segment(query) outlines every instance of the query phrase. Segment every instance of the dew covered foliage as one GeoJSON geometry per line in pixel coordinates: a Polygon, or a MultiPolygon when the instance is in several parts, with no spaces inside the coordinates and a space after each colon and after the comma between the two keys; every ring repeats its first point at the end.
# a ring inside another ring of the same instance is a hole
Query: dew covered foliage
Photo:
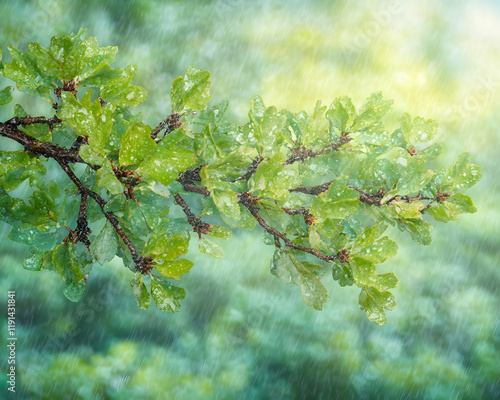
{"type": "Polygon", "coordinates": [[[320,311],[330,296],[323,282],[333,279],[341,286],[359,287],[359,305],[370,321],[383,325],[386,321],[385,310],[394,310],[397,301],[390,291],[399,283],[394,273],[379,273],[376,266],[397,254],[397,245],[384,234],[390,226],[407,232],[417,244],[430,245],[433,222],[447,222],[477,210],[465,192],[479,181],[482,173],[465,152],[452,165],[433,172],[428,163],[440,155],[442,147],[434,141],[438,128],[435,121],[403,114],[396,129],[385,127],[384,118],[392,109],[392,101],[384,99],[380,92],[373,93],[363,104],[355,106],[349,97],[338,97],[327,106],[318,101],[311,112],[293,112],[266,105],[261,96],[252,98],[246,124],[227,122],[228,101],[210,105],[210,73],[191,66],[171,84],[169,109],[160,125],[150,125],[132,108],[146,100],[147,90],[132,83],[138,69],[133,65],[122,68],[112,67],[118,48],[101,46],[82,29],[78,34],[53,38],[48,49],[37,43],[30,43],[26,51],[8,47],[13,62],[0,64],[1,75],[14,82],[15,88],[47,102],[50,110],[45,116],[32,117],[19,103],[12,107],[13,86],[0,90],[0,104],[12,108],[13,116],[0,124],[0,135],[17,143],[17,149],[0,150],[0,217],[13,227],[8,238],[30,247],[23,267],[31,271],[52,270],[65,282],[64,295],[75,302],[85,294],[87,279],[94,265],[107,263],[116,256],[135,274],[130,284],[138,306],[146,310],[154,302],[159,310],[178,312],[187,292],[175,281],[195,267],[188,254],[189,242],[196,241],[199,251],[219,259],[223,254],[219,241],[231,238],[233,230],[261,228],[265,243],[275,247],[269,271],[285,283],[297,286],[306,305],[320,311]],[[23,184],[32,188],[30,197],[18,198],[15,191],[23,184]],[[55,180],[53,169],[62,172],[55,180]]]}

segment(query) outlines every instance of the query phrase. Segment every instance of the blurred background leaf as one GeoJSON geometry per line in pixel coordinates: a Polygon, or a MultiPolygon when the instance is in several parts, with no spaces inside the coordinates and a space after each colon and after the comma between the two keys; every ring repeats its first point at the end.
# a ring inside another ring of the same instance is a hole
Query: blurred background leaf
{"type": "MultiPolygon", "coordinates": [[[[25,49],[28,42],[36,41],[47,47],[52,36],[78,32],[82,26],[104,46],[118,45],[118,66],[138,65],[135,83],[148,89],[148,99],[137,108],[154,127],[171,112],[169,93],[171,82],[191,65],[211,72],[213,103],[229,99],[228,117],[245,123],[252,96],[259,94],[267,105],[311,112],[317,99],[328,105],[337,96],[349,95],[357,105],[374,91],[382,91],[385,99],[395,99],[389,122],[397,123],[404,112],[440,123],[437,139],[445,148],[433,168],[448,165],[467,149],[482,168],[483,180],[469,192],[479,212],[452,223],[435,226],[432,245],[425,249],[394,230],[389,234],[399,245],[399,254],[384,264],[380,272],[394,271],[401,281],[394,291],[399,303],[383,328],[369,322],[357,305],[358,289],[325,282],[330,299],[319,313],[305,306],[292,285],[284,285],[269,273],[272,248],[264,246],[261,232],[240,233],[220,244],[225,256],[219,260],[199,253],[193,240],[189,255],[196,264],[182,282],[188,294],[181,313],[166,314],[153,309],[138,311],[129,284],[134,274],[115,260],[93,271],[87,292],[79,303],[71,303],[62,295],[64,283],[49,273],[24,271],[22,264],[28,249],[7,240],[9,226],[0,224],[1,294],[15,289],[17,302],[17,394],[25,399],[103,399],[269,399],[419,399],[500,398],[500,303],[499,174],[500,76],[500,8],[496,0],[383,1],[311,0],[117,1],[22,0],[0,3],[0,45],[25,49]]],[[[14,91],[14,101],[0,109],[1,121],[14,116],[14,104],[21,103],[29,115],[51,114],[50,106],[14,91]]],[[[1,356],[2,371],[7,371],[6,356],[1,356]]],[[[11,59],[4,51],[3,62],[11,59]]],[[[3,79],[1,89],[10,83],[3,79]]],[[[6,379],[0,389],[6,390],[6,379]]]]}

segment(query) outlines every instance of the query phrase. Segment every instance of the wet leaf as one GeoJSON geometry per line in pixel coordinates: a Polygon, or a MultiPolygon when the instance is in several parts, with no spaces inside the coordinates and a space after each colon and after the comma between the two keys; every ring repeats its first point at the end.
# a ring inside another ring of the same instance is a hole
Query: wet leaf
{"type": "Polygon", "coordinates": [[[421,156],[415,156],[410,158],[403,176],[398,180],[397,186],[398,194],[402,196],[413,194],[418,194],[429,182],[434,174],[433,171],[425,169],[425,157],[421,156]]]}
{"type": "Polygon", "coordinates": [[[137,123],[133,128],[129,128],[125,134],[121,137],[122,146],[121,144],[119,156],[120,165],[125,166],[137,164],[141,164],[150,152],[155,149],[156,145],[154,140],[150,136],[151,131],[149,127],[137,123]]]}
{"type": "Polygon", "coordinates": [[[132,293],[136,298],[136,302],[139,308],[144,309],[149,309],[151,302],[151,296],[146,287],[143,281],[141,273],[136,273],[135,278],[131,282],[132,293]]]}
{"type": "Polygon", "coordinates": [[[95,239],[91,241],[91,250],[94,255],[98,261],[102,264],[112,260],[116,254],[118,249],[118,240],[119,240],[113,227],[107,220],[106,223],[95,239]]]}
{"type": "Polygon", "coordinates": [[[179,77],[174,80],[172,84],[170,95],[172,103],[172,107],[175,112],[179,112],[191,109],[195,110],[204,109],[207,105],[210,98],[210,93],[209,91],[211,83],[209,80],[211,74],[207,71],[201,71],[192,66],[189,66],[184,77],[179,77]]]}
{"type": "Polygon", "coordinates": [[[199,241],[199,250],[202,252],[212,256],[216,258],[220,258],[224,255],[223,254],[221,247],[217,243],[213,242],[208,239],[204,238],[200,238],[199,241]]]}
{"type": "Polygon", "coordinates": [[[360,131],[365,129],[377,122],[380,121],[383,116],[389,112],[392,107],[393,101],[391,100],[383,100],[382,92],[375,92],[365,101],[360,110],[357,117],[353,120],[352,132],[360,131]]]}
{"type": "Polygon", "coordinates": [[[215,225],[210,225],[210,232],[207,234],[210,236],[223,239],[229,239],[232,235],[232,231],[226,228],[226,227],[215,225]]]}
{"type": "Polygon", "coordinates": [[[323,193],[316,197],[311,207],[310,211],[315,217],[317,221],[323,221],[327,219],[343,219],[357,213],[359,202],[359,194],[354,190],[348,187],[346,178],[339,178],[330,185],[327,193],[323,193]]]}
{"type": "Polygon", "coordinates": [[[334,127],[338,130],[339,133],[345,132],[349,131],[353,121],[355,113],[355,109],[350,98],[344,96],[336,98],[332,103],[329,110],[326,112],[326,116],[334,127]]]}
{"type": "Polygon", "coordinates": [[[176,287],[166,280],[159,277],[151,276],[151,294],[154,300],[155,300],[156,306],[159,310],[171,312],[180,312],[181,300],[185,299],[186,293],[183,288],[176,287]]]}
{"type": "Polygon", "coordinates": [[[179,234],[169,235],[165,232],[156,232],[147,242],[145,251],[148,256],[153,257],[156,263],[162,264],[166,261],[173,261],[178,257],[187,253],[189,244],[189,235],[185,234],[179,234]]]}
{"type": "Polygon", "coordinates": [[[362,288],[359,298],[359,304],[361,309],[364,310],[369,320],[376,323],[381,326],[385,324],[387,319],[383,309],[392,310],[395,308],[396,302],[395,298],[390,292],[384,291],[381,292],[371,286],[370,288],[362,288]]]}
{"type": "Polygon", "coordinates": [[[328,302],[328,292],[316,275],[308,269],[292,255],[287,251],[279,248],[275,251],[271,265],[271,273],[287,284],[292,283],[300,287],[302,296],[305,303],[310,307],[316,310],[321,310],[323,303],[328,302]]]}
{"type": "Polygon", "coordinates": [[[8,86],[0,91],[0,105],[3,105],[8,103],[13,100],[12,95],[12,87],[8,86]]]}
{"type": "Polygon", "coordinates": [[[401,127],[403,134],[403,136],[407,144],[408,149],[416,145],[428,142],[432,140],[435,136],[438,128],[438,124],[434,121],[430,119],[426,120],[420,117],[417,117],[412,121],[410,116],[405,113],[401,119],[401,127]]]}
{"type": "Polygon", "coordinates": [[[107,190],[111,194],[120,194],[124,192],[125,188],[123,184],[117,178],[109,161],[107,159],[103,161],[102,167],[98,170],[96,174],[96,178],[98,186],[107,190]]]}
{"type": "Polygon", "coordinates": [[[190,272],[190,269],[194,266],[193,262],[187,259],[177,259],[173,261],[166,261],[158,262],[154,265],[160,273],[164,276],[168,278],[172,278],[177,279],[181,275],[190,272]]]}

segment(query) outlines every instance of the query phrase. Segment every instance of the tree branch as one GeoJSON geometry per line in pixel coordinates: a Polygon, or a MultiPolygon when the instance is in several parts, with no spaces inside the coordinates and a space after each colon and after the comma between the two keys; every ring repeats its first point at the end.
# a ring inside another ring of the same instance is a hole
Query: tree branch
{"type": "Polygon", "coordinates": [[[333,180],[316,186],[310,187],[306,187],[302,186],[291,189],[288,190],[291,192],[298,192],[313,195],[319,195],[319,194],[327,191],[330,186],[333,182],[333,180]]]}
{"type": "Polygon", "coordinates": [[[297,161],[304,161],[308,158],[315,157],[324,153],[330,150],[337,150],[343,145],[347,143],[353,139],[347,135],[349,134],[344,132],[341,136],[338,141],[327,146],[322,149],[315,151],[306,148],[302,146],[298,147],[293,150],[293,154],[287,159],[284,165],[292,164],[297,161]]]}
{"type": "MultiPolygon", "coordinates": [[[[30,152],[36,155],[41,155],[48,158],[52,158],[64,163],[83,163],[88,165],[95,170],[100,168],[100,166],[93,165],[86,162],[81,158],[78,152],[79,147],[83,144],[84,139],[81,139],[79,145],[73,145],[70,149],[62,148],[48,142],[44,142],[32,137],[21,131],[16,127],[19,125],[26,125],[26,119],[18,118],[12,123],[0,123],[0,135],[11,139],[22,145],[26,151],[30,152]]],[[[49,120],[35,122],[37,123],[48,123],[50,126],[49,120]]],[[[39,119],[39,117],[34,118],[35,119],[39,119]]],[[[78,143],[78,140],[74,143],[78,143]]]]}
{"type": "Polygon", "coordinates": [[[195,181],[197,182],[201,181],[200,172],[204,165],[203,165],[193,169],[188,170],[183,173],[179,174],[177,181],[183,186],[184,190],[195,193],[201,194],[207,197],[210,196],[210,191],[206,188],[202,186],[199,186],[194,183],[195,181]]]}
{"type": "Polygon", "coordinates": [[[138,253],[130,240],[121,228],[118,220],[114,214],[105,210],[106,201],[95,192],[85,187],[83,184],[70,168],[68,164],[57,159],[56,160],[67,175],[77,187],[81,193],[95,200],[104,215],[113,227],[118,235],[129,249],[133,260],[136,265],[140,265],[142,261],[144,261],[143,257],[139,257],[138,253]]]}
{"type": "Polygon", "coordinates": [[[156,141],[158,142],[162,140],[162,139],[176,129],[177,129],[184,124],[179,122],[179,121],[183,114],[174,113],[170,115],[156,127],[154,131],[149,135],[152,139],[156,140],[158,135],[162,130],[166,128],[165,135],[160,139],[156,141]]]}
{"type": "Polygon", "coordinates": [[[81,200],[79,213],[77,221],[77,225],[76,232],[79,240],[89,248],[90,246],[90,241],[87,236],[88,233],[92,233],[88,225],[86,213],[88,195],[82,192],[81,196],[81,200]]]}
{"type": "Polygon", "coordinates": [[[240,181],[238,180],[243,180],[247,181],[253,175],[254,175],[260,163],[264,160],[264,156],[259,156],[259,157],[255,159],[249,167],[248,171],[245,174],[239,178],[236,179],[232,182],[240,181]]]}
{"type": "Polygon", "coordinates": [[[210,233],[210,224],[204,222],[200,220],[201,216],[197,217],[193,214],[188,206],[182,197],[177,193],[174,196],[176,202],[183,210],[187,217],[189,224],[193,227],[193,231],[197,233],[200,239],[202,234],[206,234],[210,233]]]}
{"type": "Polygon", "coordinates": [[[258,199],[247,192],[239,195],[239,202],[244,205],[259,224],[263,228],[274,237],[276,245],[279,245],[279,239],[283,240],[286,246],[291,248],[311,254],[324,261],[328,262],[337,259],[337,255],[333,255],[329,256],[322,254],[319,250],[305,247],[298,245],[286,237],[287,236],[276,229],[268,225],[260,215],[256,206],[258,199]]]}
{"type": "Polygon", "coordinates": [[[80,208],[77,220],[77,226],[74,231],[66,226],[66,228],[69,232],[68,236],[63,240],[66,242],[73,241],[73,243],[82,242],[90,251],[90,241],[88,238],[87,234],[91,232],[89,228],[86,216],[87,198],[87,194],[81,193],[81,199],[80,208]]]}
{"type": "Polygon", "coordinates": [[[21,125],[44,124],[51,126],[62,122],[62,120],[56,116],[49,119],[47,119],[44,117],[35,117],[28,116],[24,117],[14,117],[4,123],[6,124],[18,126],[21,125]]]}
{"type": "Polygon", "coordinates": [[[305,222],[309,227],[313,224],[315,220],[314,215],[310,213],[309,209],[304,208],[298,209],[292,209],[281,207],[282,210],[286,213],[290,215],[296,215],[301,214],[303,217],[305,222]]]}

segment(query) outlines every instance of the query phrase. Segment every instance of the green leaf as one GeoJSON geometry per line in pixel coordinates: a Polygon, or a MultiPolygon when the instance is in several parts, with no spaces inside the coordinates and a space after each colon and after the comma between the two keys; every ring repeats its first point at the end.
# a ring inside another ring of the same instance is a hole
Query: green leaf
{"type": "Polygon", "coordinates": [[[438,124],[434,121],[430,119],[426,120],[420,117],[416,117],[412,122],[410,115],[404,113],[401,119],[401,127],[403,134],[403,136],[407,144],[407,148],[410,148],[416,145],[428,142],[434,138],[437,132],[438,124]]]}
{"type": "Polygon", "coordinates": [[[310,209],[311,212],[319,223],[327,219],[344,219],[357,213],[359,202],[359,194],[354,190],[347,186],[347,178],[337,178],[330,186],[327,192],[321,194],[316,197],[310,209]]]}
{"type": "Polygon", "coordinates": [[[30,271],[40,271],[43,265],[43,261],[45,254],[45,252],[36,252],[38,253],[33,253],[31,257],[27,258],[23,263],[23,268],[30,271]]]}
{"type": "MultiPolygon", "coordinates": [[[[30,245],[33,250],[47,251],[52,249],[62,240],[61,234],[57,231],[46,231],[42,232],[38,227],[29,224],[27,229],[25,225],[14,225],[9,235],[9,239],[23,244],[30,245]]],[[[5,213],[1,216],[5,219],[5,213]]]]}
{"type": "Polygon", "coordinates": [[[334,262],[332,266],[332,275],[334,280],[338,282],[341,287],[350,286],[354,285],[354,279],[352,275],[352,272],[350,268],[338,262],[334,262]]]}
{"type": "Polygon", "coordinates": [[[19,221],[30,224],[36,226],[40,226],[49,223],[51,220],[51,216],[48,210],[42,208],[38,208],[28,203],[21,199],[13,198],[11,203],[11,207],[12,215],[19,221]]]}
{"type": "Polygon", "coordinates": [[[292,283],[300,287],[302,296],[305,303],[310,307],[316,310],[321,310],[323,303],[328,302],[328,292],[316,275],[308,269],[292,255],[288,251],[278,248],[276,248],[271,265],[271,273],[287,284],[292,283]]]}
{"type": "Polygon", "coordinates": [[[427,159],[431,159],[431,160],[436,158],[441,154],[442,150],[442,146],[436,143],[423,149],[418,151],[418,155],[423,155],[427,157],[427,159]]]}
{"type": "Polygon", "coordinates": [[[66,298],[71,301],[74,302],[78,302],[85,293],[86,287],[86,283],[84,282],[80,282],[76,283],[67,283],[67,284],[63,292],[66,298]]]}
{"type": "Polygon", "coordinates": [[[364,257],[355,256],[351,259],[349,264],[351,268],[353,278],[358,287],[372,287],[384,291],[396,287],[399,281],[393,273],[381,274],[377,273],[375,265],[364,257]]]}
{"type": "Polygon", "coordinates": [[[153,180],[167,186],[173,182],[179,175],[179,173],[184,172],[196,163],[196,156],[191,152],[183,148],[175,148],[165,141],[163,141],[157,147],[143,163],[139,167],[138,172],[141,176],[145,176],[147,180],[153,180]]]}
{"type": "Polygon", "coordinates": [[[387,227],[383,222],[379,222],[379,223],[371,227],[365,229],[362,234],[356,237],[350,251],[352,254],[356,254],[360,251],[365,248],[369,248],[385,231],[387,227]]]}
{"type": "Polygon", "coordinates": [[[103,107],[97,99],[93,104],[91,100],[92,94],[92,90],[88,90],[80,103],[70,92],[61,92],[63,103],[60,110],[60,117],[67,123],[80,135],[88,137],[88,145],[81,146],[80,152],[81,157],[87,162],[94,164],[101,165],[105,156],[109,151],[104,148],[111,134],[113,127],[113,113],[115,109],[114,105],[108,104],[103,107]]]}
{"type": "Polygon", "coordinates": [[[238,202],[238,198],[235,192],[231,190],[225,191],[216,189],[211,192],[211,197],[213,198],[214,202],[220,213],[225,215],[231,218],[239,219],[240,215],[240,206],[238,202]]]}
{"type": "Polygon", "coordinates": [[[120,194],[124,192],[125,188],[123,184],[118,180],[116,176],[109,160],[105,159],[103,162],[102,167],[97,171],[96,176],[97,184],[100,188],[104,188],[111,194],[120,194]]]}
{"type": "Polygon", "coordinates": [[[3,105],[9,103],[13,98],[11,92],[12,94],[12,87],[8,86],[6,87],[0,91],[0,105],[3,105]]]}
{"type": "Polygon", "coordinates": [[[319,99],[316,103],[313,115],[309,122],[308,129],[302,131],[301,138],[301,144],[305,146],[313,144],[317,145],[319,144],[325,146],[328,144],[328,138],[325,134],[328,130],[328,124],[325,118],[325,112],[327,108],[326,106],[321,106],[321,102],[319,99]]]}
{"type": "Polygon", "coordinates": [[[338,131],[340,133],[348,131],[352,124],[355,113],[355,108],[350,98],[345,96],[336,98],[332,103],[329,110],[326,112],[326,116],[330,122],[338,131]]]}
{"type": "Polygon", "coordinates": [[[0,151],[0,176],[2,176],[28,165],[32,162],[32,156],[24,151],[17,151],[13,152],[11,151],[0,151]]]}
{"type": "Polygon", "coordinates": [[[118,249],[118,238],[114,229],[110,222],[106,220],[106,223],[102,229],[97,237],[93,240],[91,240],[91,252],[101,264],[111,261],[117,253],[118,249]]]}
{"type": "Polygon", "coordinates": [[[172,261],[178,257],[187,253],[188,249],[190,236],[187,233],[183,234],[168,235],[164,232],[156,232],[149,240],[146,245],[145,252],[148,256],[153,257],[156,263],[161,265],[166,261],[172,261]]]}
{"type": "Polygon", "coordinates": [[[202,252],[212,256],[216,258],[221,258],[223,255],[222,249],[221,249],[220,245],[205,238],[200,238],[199,241],[199,250],[202,252]]]}
{"type": "Polygon", "coordinates": [[[416,194],[422,190],[429,182],[434,174],[433,171],[424,169],[426,161],[424,156],[414,156],[409,159],[405,172],[398,182],[397,187],[399,195],[403,196],[412,194],[416,194]]]}
{"type": "Polygon", "coordinates": [[[375,122],[366,128],[357,135],[352,143],[354,146],[359,145],[372,146],[370,156],[365,160],[368,165],[372,163],[374,158],[379,155],[384,151],[384,148],[380,149],[380,148],[375,149],[373,146],[378,146],[378,147],[391,145],[393,141],[391,134],[387,131],[382,123],[378,121],[379,122],[375,122]]]}
{"type": "Polygon", "coordinates": [[[309,227],[308,234],[309,242],[311,247],[315,249],[320,249],[321,247],[322,242],[320,234],[318,230],[318,225],[314,224],[309,227]]]}
{"type": "Polygon", "coordinates": [[[474,213],[478,210],[474,206],[471,199],[467,196],[461,193],[456,193],[440,203],[433,203],[431,207],[425,211],[438,221],[443,222],[447,222],[451,220],[455,220],[459,218],[460,214],[467,213],[474,213]]]}
{"type": "Polygon", "coordinates": [[[375,288],[371,287],[362,289],[359,298],[359,304],[361,309],[365,311],[367,318],[371,321],[376,323],[381,326],[385,324],[387,319],[383,309],[392,310],[395,308],[396,302],[395,298],[390,292],[384,291],[380,292],[375,288]]]}
{"type": "Polygon", "coordinates": [[[23,182],[28,178],[32,188],[39,187],[45,178],[47,172],[41,161],[36,157],[23,151],[9,152],[11,151],[0,151],[0,187],[7,192],[14,190],[23,182]]]}
{"type": "Polygon", "coordinates": [[[40,68],[37,64],[36,58],[31,53],[24,53],[16,49],[12,45],[7,48],[13,59],[11,63],[4,64],[3,73],[4,76],[14,81],[18,89],[26,93],[43,97],[50,101],[50,92],[55,86],[51,81],[51,80],[40,68]]]}
{"type": "Polygon", "coordinates": [[[238,178],[246,173],[256,154],[255,150],[246,146],[242,146],[223,157],[215,160],[201,169],[200,174],[202,181],[202,185],[211,191],[215,189],[226,190],[231,190],[232,186],[230,180],[238,178]]]}
{"type": "Polygon", "coordinates": [[[172,107],[175,112],[181,112],[185,110],[198,110],[206,108],[207,104],[210,99],[210,93],[209,91],[211,83],[209,80],[211,74],[207,71],[199,70],[192,66],[189,66],[184,77],[178,77],[173,81],[170,94],[172,103],[172,107]]]}
{"type": "Polygon", "coordinates": [[[450,211],[454,215],[465,213],[473,213],[478,212],[476,208],[473,204],[472,199],[468,196],[461,193],[455,193],[444,201],[444,204],[447,205],[450,211]]]}
{"type": "Polygon", "coordinates": [[[422,212],[425,207],[421,201],[406,202],[402,200],[400,201],[394,201],[390,203],[390,206],[394,208],[399,217],[407,219],[422,219],[422,212]]]}
{"type": "Polygon", "coordinates": [[[151,302],[151,296],[146,287],[143,281],[142,275],[140,273],[136,273],[135,278],[131,281],[132,293],[136,298],[136,302],[139,308],[144,309],[149,309],[151,302]]]}
{"type": "Polygon", "coordinates": [[[208,234],[210,236],[217,238],[225,239],[229,239],[232,235],[232,231],[222,226],[214,225],[210,224],[210,230],[208,234]]]}
{"type": "Polygon", "coordinates": [[[433,227],[430,223],[422,219],[398,219],[398,225],[401,230],[405,230],[409,232],[412,239],[419,244],[424,245],[429,245],[432,240],[431,232],[433,227]]]}
{"type": "Polygon", "coordinates": [[[169,282],[164,279],[151,275],[151,294],[156,303],[156,306],[159,310],[171,312],[176,312],[180,311],[180,301],[184,299],[186,295],[185,289],[177,287],[173,285],[169,282]]]}
{"type": "Polygon", "coordinates": [[[150,136],[151,131],[149,126],[138,124],[131,128],[130,127],[120,140],[122,144],[121,146],[119,155],[120,165],[125,166],[143,163],[142,162],[150,152],[155,149],[156,145],[155,141],[150,136]]]}
{"type": "Polygon", "coordinates": [[[446,176],[441,177],[441,191],[446,192],[452,189],[467,189],[475,185],[482,177],[480,167],[470,163],[471,158],[469,153],[465,152],[459,156],[457,161],[448,169],[446,176]]]}
{"type": "Polygon", "coordinates": [[[178,277],[183,274],[188,273],[193,266],[193,262],[187,259],[179,259],[172,261],[164,261],[160,263],[156,263],[155,267],[156,267],[159,272],[165,277],[169,278],[180,279],[178,277]]]}
{"type": "Polygon", "coordinates": [[[100,88],[100,96],[107,101],[119,106],[126,107],[135,106],[144,101],[147,96],[147,90],[139,86],[134,85],[131,83],[137,72],[137,66],[133,65],[128,65],[122,72],[122,77],[120,80],[114,81],[111,85],[100,88]]]}
{"type": "Polygon", "coordinates": [[[362,248],[355,253],[356,257],[361,258],[375,264],[379,264],[390,258],[394,257],[397,253],[398,247],[396,243],[386,237],[382,237],[374,242],[371,246],[362,248]]]}
{"type": "Polygon", "coordinates": [[[304,110],[298,113],[289,113],[289,122],[288,122],[294,133],[298,143],[302,144],[302,136],[307,134],[307,132],[310,128],[311,123],[311,119],[304,110]]]}
{"type": "Polygon", "coordinates": [[[289,193],[289,188],[296,186],[300,183],[296,170],[284,170],[284,165],[286,158],[284,154],[280,152],[278,152],[271,157],[268,161],[262,161],[259,165],[254,175],[249,181],[249,190],[254,191],[261,190],[260,197],[268,197],[277,200],[285,200],[289,193]]]}
{"type": "Polygon", "coordinates": [[[72,264],[73,245],[69,244],[61,244],[56,247],[52,258],[52,262],[57,272],[65,282],[78,282],[83,280],[83,269],[78,263],[72,264]]]}
{"type": "Polygon", "coordinates": [[[71,301],[77,302],[83,295],[85,291],[87,275],[85,272],[85,264],[90,260],[86,260],[78,255],[73,244],[59,244],[54,250],[52,257],[52,264],[54,265],[56,272],[60,275],[62,280],[67,284],[63,294],[71,301]]]}
{"type": "Polygon", "coordinates": [[[255,97],[252,102],[252,107],[249,114],[253,136],[256,140],[256,147],[260,154],[267,157],[275,153],[275,149],[279,147],[284,142],[284,136],[283,132],[286,128],[287,122],[287,114],[283,111],[278,112],[274,105],[263,110],[264,104],[260,97],[255,97]]]}
{"type": "Polygon", "coordinates": [[[250,230],[254,229],[257,224],[257,222],[255,219],[242,204],[239,204],[239,212],[236,217],[231,215],[221,214],[222,220],[229,226],[235,228],[240,228],[250,230]]]}
{"type": "Polygon", "coordinates": [[[389,112],[392,107],[393,101],[391,100],[384,101],[381,92],[375,92],[365,101],[359,112],[358,116],[354,119],[352,128],[352,132],[355,132],[363,130],[376,123],[380,121],[383,116],[389,112]]]}

